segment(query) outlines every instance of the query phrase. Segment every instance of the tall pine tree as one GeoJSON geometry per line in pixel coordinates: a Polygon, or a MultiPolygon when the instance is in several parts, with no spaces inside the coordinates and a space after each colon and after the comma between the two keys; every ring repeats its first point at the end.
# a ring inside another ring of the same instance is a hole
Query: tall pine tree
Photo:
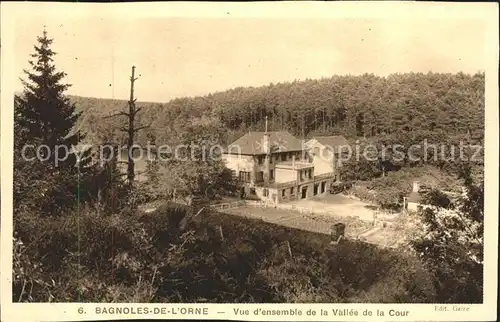
{"type": "MultiPolygon", "coordinates": [[[[18,174],[24,177],[15,179],[28,179],[24,188],[19,187],[20,194],[26,195],[26,190],[31,190],[33,194],[39,194],[40,198],[45,200],[44,204],[50,206],[49,210],[54,210],[54,206],[64,206],[77,200],[81,174],[85,174],[88,167],[90,149],[76,153],[76,149],[83,138],[79,131],[73,131],[81,113],[75,113],[75,105],[63,94],[71,85],[60,83],[66,74],[60,71],[56,71],[53,58],[57,54],[50,49],[53,39],[48,38],[45,28],[42,36],[37,38],[38,42],[34,47],[35,52],[30,56],[34,59],[29,61],[32,70],[24,70],[27,80],[21,79],[25,88],[22,94],[15,96],[15,130],[17,153],[28,143],[36,147],[45,146],[40,150],[39,158],[33,159],[34,166],[43,173],[29,174],[24,171],[18,174]],[[37,178],[38,185],[29,180],[29,178],[37,178]]],[[[17,155],[19,165],[25,163],[21,156],[17,155]]],[[[31,200],[37,200],[36,196],[32,195],[31,200]]]]}

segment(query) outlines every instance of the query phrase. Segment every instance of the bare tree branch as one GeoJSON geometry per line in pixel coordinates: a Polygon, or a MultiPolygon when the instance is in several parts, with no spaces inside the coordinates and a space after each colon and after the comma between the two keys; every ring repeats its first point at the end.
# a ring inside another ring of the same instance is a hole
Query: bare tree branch
{"type": "Polygon", "coordinates": [[[134,132],[141,131],[139,130],[145,129],[150,127],[152,125],[148,125],[144,126],[141,126],[137,128],[134,129],[134,132]]]}
{"type": "Polygon", "coordinates": [[[104,116],[103,119],[107,119],[112,117],[121,116],[125,116],[129,117],[129,114],[125,112],[121,111],[123,112],[119,112],[115,114],[107,116],[104,116]]]}

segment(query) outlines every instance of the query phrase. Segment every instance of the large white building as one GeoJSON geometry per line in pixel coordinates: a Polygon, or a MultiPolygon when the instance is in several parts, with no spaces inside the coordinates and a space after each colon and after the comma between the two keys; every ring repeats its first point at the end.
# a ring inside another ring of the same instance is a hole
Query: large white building
{"type": "Polygon", "coordinates": [[[328,192],[332,182],[336,180],[336,168],[335,164],[315,153],[314,147],[318,147],[319,141],[313,139],[307,142],[298,139],[286,131],[272,132],[249,132],[229,145],[222,155],[227,168],[231,169],[241,182],[241,195],[247,198],[253,198],[276,203],[307,198],[328,192]]]}

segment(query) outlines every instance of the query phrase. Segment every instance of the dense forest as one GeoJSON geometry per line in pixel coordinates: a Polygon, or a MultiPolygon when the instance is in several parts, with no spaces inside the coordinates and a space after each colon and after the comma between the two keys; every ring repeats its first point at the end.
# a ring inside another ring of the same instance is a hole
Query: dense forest
{"type": "MultiPolygon", "coordinates": [[[[126,118],[104,118],[126,108],[126,101],[71,97],[66,96],[65,73],[56,70],[50,39],[45,31],[38,39],[30,70],[25,70],[24,91],[14,97],[14,212],[13,300],[20,302],[289,302],[482,303],[483,261],[484,183],[473,179],[473,169],[482,171],[480,164],[439,160],[430,164],[413,164],[410,159],[398,164],[392,160],[360,161],[345,165],[346,175],[351,181],[365,181],[367,189],[386,192],[375,202],[389,206],[392,198],[406,189],[412,177],[426,173],[429,181],[451,185],[449,177],[441,178],[440,173],[447,171],[449,176],[456,176],[466,191],[458,200],[451,200],[437,187],[432,187],[425,197],[431,207],[411,215],[421,226],[400,249],[386,250],[354,240],[334,246],[329,245],[329,237],[222,214],[196,206],[179,205],[175,196],[204,198],[212,202],[215,197],[235,190],[236,180],[220,160],[189,159],[148,165],[148,180],[144,183],[126,182],[115,157],[96,163],[95,146],[123,144],[126,139],[119,130],[126,125],[126,118]],[[157,199],[165,203],[152,213],[143,213],[138,206],[141,201],[157,199]],[[63,161],[56,157],[66,147],[82,146],[90,141],[93,148],[67,151],[63,161]],[[42,152],[24,149],[27,145],[48,147],[42,152]]],[[[300,137],[322,134],[341,134],[352,140],[362,138],[365,142],[397,142],[405,144],[427,138],[448,143],[463,140],[481,143],[484,126],[484,75],[446,74],[396,74],[385,78],[370,75],[344,76],[251,88],[239,88],[202,97],[175,99],[167,103],[137,103],[142,109],[137,122],[150,127],[136,138],[140,145],[148,141],[164,144],[196,142],[202,144],[226,143],[246,131],[262,129],[265,116],[271,120],[271,130],[285,129],[300,137]]]]}
{"type": "MultiPolygon", "coordinates": [[[[358,76],[334,76],[328,79],[310,80],[273,84],[261,87],[241,87],[200,97],[174,99],[166,103],[139,103],[144,107],[140,117],[143,123],[150,124],[159,142],[169,142],[182,125],[193,120],[203,119],[213,122],[230,131],[229,141],[248,131],[263,130],[265,117],[268,116],[270,130],[286,130],[299,137],[340,134],[348,138],[365,137],[377,137],[386,135],[413,136],[421,132],[481,138],[484,128],[484,92],[485,84],[484,73],[468,74],[408,73],[381,77],[369,74],[358,76]]],[[[127,102],[118,100],[72,97],[78,108],[87,114],[84,127],[91,133],[101,133],[110,125],[99,118],[125,107],[127,102]]],[[[137,139],[144,142],[147,134],[145,133],[137,139]]],[[[113,129],[123,124],[114,124],[113,129]]]]}

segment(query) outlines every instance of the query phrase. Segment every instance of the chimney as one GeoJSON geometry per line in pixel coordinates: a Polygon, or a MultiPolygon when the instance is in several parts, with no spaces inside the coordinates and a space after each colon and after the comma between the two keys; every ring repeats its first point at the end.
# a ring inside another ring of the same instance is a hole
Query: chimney
{"type": "Polygon", "coordinates": [[[265,183],[269,183],[270,171],[270,163],[271,151],[270,140],[270,136],[268,132],[267,116],[266,115],[265,122],[265,132],[263,138],[263,142],[262,146],[264,150],[265,154],[264,166],[263,177],[265,183]]]}
{"type": "Polygon", "coordinates": [[[418,181],[414,181],[413,183],[413,187],[412,191],[418,193],[420,189],[420,186],[418,181]]]}
{"type": "Polygon", "coordinates": [[[267,115],[266,117],[266,121],[265,126],[266,130],[263,137],[262,147],[266,155],[270,154],[271,150],[270,143],[270,136],[267,130],[267,115]]]}

